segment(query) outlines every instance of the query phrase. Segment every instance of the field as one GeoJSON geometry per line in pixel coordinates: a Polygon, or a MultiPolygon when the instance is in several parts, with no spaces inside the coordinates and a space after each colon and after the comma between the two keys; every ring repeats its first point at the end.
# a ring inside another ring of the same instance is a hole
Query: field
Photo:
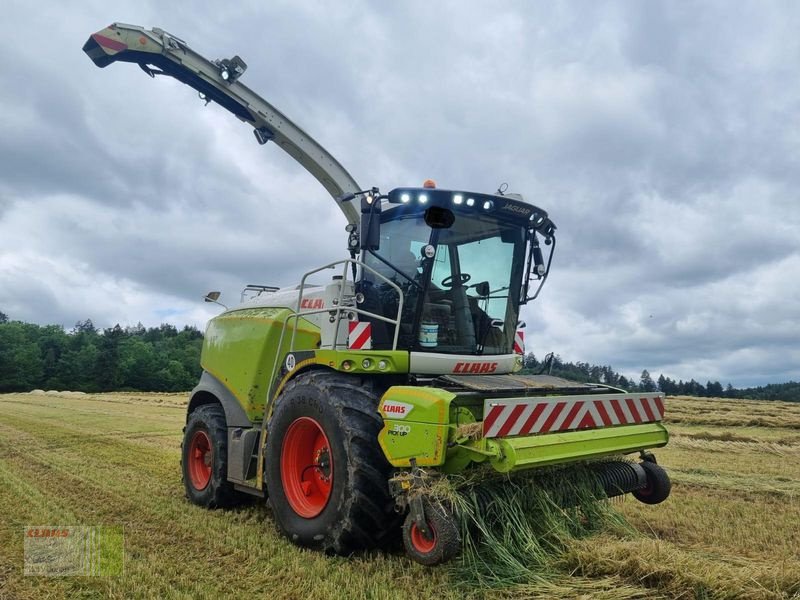
{"type": "Polygon", "coordinates": [[[193,598],[259,595],[280,598],[577,598],[800,598],[800,404],[671,398],[666,402],[672,443],[658,453],[659,462],[668,468],[675,484],[669,501],[653,508],[629,499],[613,504],[633,527],[625,531],[609,531],[573,541],[563,553],[553,557],[550,581],[497,588],[476,588],[463,583],[451,568],[425,569],[398,554],[374,553],[343,559],[297,549],[278,535],[266,505],[258,504],[230,511],[208,511],[189,505],[183,495],[178,461],[186,395],[90,394],[2,394],[0,405],[0,598],[166,597],[193,598]],[[118,577],[32,577],[23,575],[23,527],[33,525],[82,525],[124,525],[125,574],[118,577]]]}

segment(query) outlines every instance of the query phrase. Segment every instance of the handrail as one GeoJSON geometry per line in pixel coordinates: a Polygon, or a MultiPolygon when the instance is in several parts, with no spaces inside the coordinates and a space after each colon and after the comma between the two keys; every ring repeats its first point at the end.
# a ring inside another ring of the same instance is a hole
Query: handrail
{"type": "MultiPolygon", "coordinates": [[[[309,315],[328,313],[335,313],[336,325],[332,346],[334,350],[338,347],[338,336],[342,312],[361,314],[395,325],[395,329],[392,346],[392,350],[396,350],[399,337],[400,322],[404,303],[404,295],[400,287],[375,269],[356,259],[343,259],[323,266],[308,272],[302,277],[298,291],[297,310],[288,309],[289,313],[284,318],[277,348],[281,350],[289,320],[294,319],[295,325],[292,331],[289,352],[294,352],[294,346],[299,318],[309,315]],[[364,268],[381,279],[396,291],[398,295],[398,307],[395,320],[351,305],[343,306],[345,284],[348,280],[348,267],[351,263],[364,268]],[[326,308],[310,310],[300,310],[307,278],[312,275],[327,269],[334,269],[339,264],[343,264],[343,275],[335,308],[326,308]]],[[[270,378],[270,387],[274,383],[278,368],[279,361],[277,355],[270,378]]],[[[268,398],[268,402],[265,408],[265,420],[267,415],[267,411],[275,398],[268,398]]]]}
{"type": "MultiPolygon", "coordinates": [[[[353,264],[365,268],[373,274],[376,275],[396,291],[398,295],[398,308],[395,320],[375,315],[379,319],[395,325],[395,332],[393,341],[392,350],[396,349],[399,333],[399,325],[404,302],[404,296],[400,287],[375,269],[356,259],[342,259],[308,272],[303,276],[299,285],[297,306],[299,311],[294,314],[296,323],[300,316],[308,314],[315,314],[319,312],[327,312],[336,311],[336,328],[334,336],[333,348],[336,349],[341,318],[340,314],[344,307],[343,302],[345,285],[348,280],[348,265],[353,264]],[[338,297],[334,301],[337,308],[333,309],[329,308],[318,311],[300,311],[302,304],[303,294],[308,277],[326,269],[334,269],[339,264],[343,264],[343,274],[338,297]]],[[[352,307],[348,305],[349,311],[373,316],[373,313],[352,307]]],[[[293,351],[296,332],[295,327],[290,345],[290,351],[293,351]]]]}
{"type": "Polygon", "coordinates": [[[245,294],[249,291],[259,292],[253,297],[256,298],[260,297],[262,293],[272,293],[276,292],[280,290],[280,288],[275,286],[269,286],[253,284],[247,284],[240,294],[240,303],[244,303],[245,299],[245,294]]]}

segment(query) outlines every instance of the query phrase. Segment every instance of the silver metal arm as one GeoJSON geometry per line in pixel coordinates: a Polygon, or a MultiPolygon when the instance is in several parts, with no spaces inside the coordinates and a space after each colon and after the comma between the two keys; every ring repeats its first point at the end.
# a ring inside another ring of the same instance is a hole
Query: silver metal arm
{"type": "Polygon", "coordinates": [[[254,128],[256,139],[263,144],[271,140],[290,155],[318,180],[334,199],[350,223],[359,224],[359,209],[349,201],[343,201],[344,196],[362,190],[340,163],[309,135],[263,98],[238,81],[247,66],[238,56],[228,60],[211,61],[196,53],[182,40],[158,28],[148,30],[139,26],[115,23],[91,36],[82,48],[95,64],[101,68],[118,61],[135,63],[150,75],[169,75],[197,90],[203,100],[216,102],[254,128]]]}

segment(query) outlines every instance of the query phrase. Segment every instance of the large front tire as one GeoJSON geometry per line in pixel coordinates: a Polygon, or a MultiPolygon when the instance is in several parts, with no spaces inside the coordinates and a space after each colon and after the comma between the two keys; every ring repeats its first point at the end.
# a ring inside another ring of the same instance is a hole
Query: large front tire
{"type": "Polygon", "coordinates": [[[184,432],[184,440],[182,446],[182,472],[186,496],[192,503],[209,508],[231,507],[241,501],[242,496],[234,490],[232,485],[227,479],[227,430],[224,410],[219,404],[201,405],[189,415],[184,432]]]}
{"type": "Polygon", "coordinates": [[[377,436],[384,423],[377,410],[378,397],[352,377],[326,371],[317,371],[300,375],[289,383],[279,398],[269,424],[266,446],[266,484],[275,520],[281,532],[298,545],[341,554],[378,546],[388,539],[398,520],[388,486],[390,467],[378,445],[377,436]]]}

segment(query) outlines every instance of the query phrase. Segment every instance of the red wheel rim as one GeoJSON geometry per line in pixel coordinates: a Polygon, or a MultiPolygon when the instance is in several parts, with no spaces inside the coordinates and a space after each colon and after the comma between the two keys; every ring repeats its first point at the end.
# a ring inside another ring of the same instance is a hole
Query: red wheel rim
{"type": "Polygon", "coordinates": [[[295,513],[304,518],[313,518],[320,514],[327,504],[330,497],[333,479],[333,457],[329,442],[322,428],[316,420],[308,417],[301,417],[292,422],[285,435],[282,446],[281,459],[281,479],[286,499],[295,513]]]}
{"type": "Polygon", "coordinates": [[[412,523],[410,533],[411,541],[415,549],[422,554],[427,554],[433,551],[437,542],[437,537],[435,529],[428,522],[427,525],[431,533],[431,539],[427,538],[418,527],[416,523],[412,523]]]}
{"type": "Polygon", "coordinates": [[[188,471],[190,480],[192,485],[196,490],[200,491],[206,488],[209,484],[211,479],[213,455],[211,441],[206,431],[198,430],[193,435],[189,443],[188,458],[188,471]]]}

